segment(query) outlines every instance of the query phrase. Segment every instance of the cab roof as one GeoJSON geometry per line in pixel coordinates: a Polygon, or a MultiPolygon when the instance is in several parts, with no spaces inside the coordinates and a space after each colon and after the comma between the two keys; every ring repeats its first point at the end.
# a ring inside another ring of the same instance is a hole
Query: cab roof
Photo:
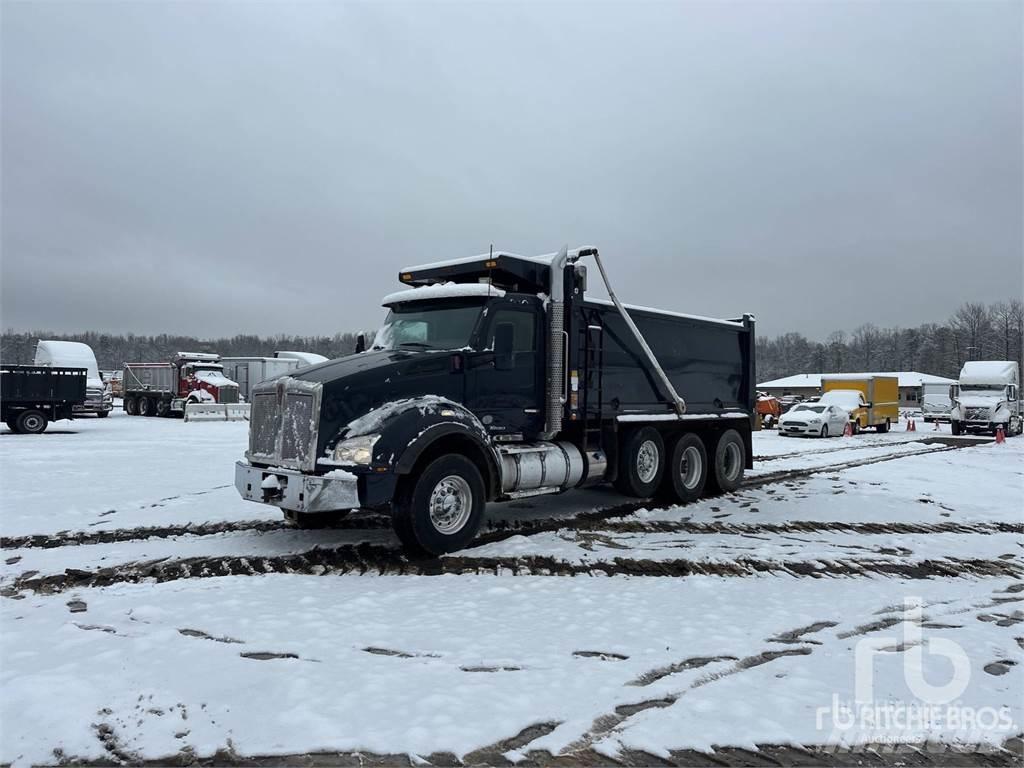
{"type": "Polygon", "coordinates": [[[495,252],[482,255],[425,264],[402,269],[399,274],[400,282],[412,286],[442,285],[448,283],[488,283],[502,290],[520,293],[549,293],[550,281],[549,272],[552,256],[528,257],[505,252],[495,252]]]}

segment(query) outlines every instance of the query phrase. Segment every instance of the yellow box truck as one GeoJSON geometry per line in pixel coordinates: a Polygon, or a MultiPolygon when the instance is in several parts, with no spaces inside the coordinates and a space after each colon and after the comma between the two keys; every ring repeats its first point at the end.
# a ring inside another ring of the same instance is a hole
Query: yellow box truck
{"type": "Polygon", "coordinates": [[[822,401],[842,407],[849,413],[852,428],[855,433],[867,427],[873,427],[879,432],[887,432],[893,424],[898,422],[899,390],[898,377],[866,374],[846,374],[822,377],[822,401]]]}

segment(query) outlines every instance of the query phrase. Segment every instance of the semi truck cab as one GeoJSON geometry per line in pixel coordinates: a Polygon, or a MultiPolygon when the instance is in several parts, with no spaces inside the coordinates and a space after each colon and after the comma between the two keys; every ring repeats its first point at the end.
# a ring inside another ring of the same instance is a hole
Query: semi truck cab
{"type": "Polygon", "coordinates": [[[750,432],[754,414],[753,317],[719,320],[622,306],[607,283],[611,304],[586,298],[587,271],[582,259],[593,259],[605,274],[596,248],[530,258],[502,253],[406,268],[398,275],[405,288],[382,299],[388,315],[367,351],[314,366],[253,388],[249,449],[236,467],[235,484],[244,499],[278,506],[293,523],[314,527],[353,508],[389,509],[398,538],[410,551],[435,555],[466,547],[479,528],[485,502],[564,491],[589,484],[614,482],[620,491],[639,498],[661,495],[683,502],[737,487],[751,461],[750,432]]]}
{"type": "Polygon", "coordinates": [[[1007,436],[1018,435],[1024,431],[1024,415],[1019,390],[1019,372],[1017,361],[968,361],[963,365],[958,383],[951,391],[953,405],[950,413],[952,434],[957,435],[970,432],[984,432],[995,434],[1001,428],[1007,436]]]}

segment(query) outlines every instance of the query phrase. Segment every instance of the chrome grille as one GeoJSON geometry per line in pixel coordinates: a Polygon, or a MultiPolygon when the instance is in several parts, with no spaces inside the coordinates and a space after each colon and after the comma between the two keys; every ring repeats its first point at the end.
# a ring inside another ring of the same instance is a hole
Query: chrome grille
{"type": "Polygon", "coordinates": [[[231,386],[220,386],[218,389],[218,402],[224,404],[229,404],[238,403],[239,399],[239,392],[237,387],[231,386]]]}
{"type": "Polygon", "coordinates": [[[273,393],[257,394],[253,397],[250,418],[250,452],[255,455],[269,457],[274,457],[280,415],[277,406],[277,396],[273,393]]]}
{"type": "Polygon", "coordinates": [[[967,420],[974,421],[987,421],[989,418],[989,409],[981,407],[967,407],[965,416],[967,420]]]}
{"type": "Polygon", "coordinates": [[[285,397],[285,406],[283,410],[281,422],[281,459],[296,461],[303,464],[309,461],[311,452],[315,448],[310,444],[313,433],[313,397],[309,394],[288,393],[285,397]]]}
{"type": "Polygon", "coordinates": [[[304,382],[297,382],[289,377],[283,377],[253,393],[250,420],[249,457],[257,462],[306,470],[315,469],[320,388],[307,386],[304,382]]]}

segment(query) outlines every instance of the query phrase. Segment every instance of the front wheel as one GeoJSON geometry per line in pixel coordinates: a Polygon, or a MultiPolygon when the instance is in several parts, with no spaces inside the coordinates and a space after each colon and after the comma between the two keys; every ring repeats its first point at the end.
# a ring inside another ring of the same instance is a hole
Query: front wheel
{"type": "Polygon", "coordinates": [[[160,417],[167,417],[170,413],[170,401],[166,399],[159,399],[156,404],[156,415],[160,417]]]}
{"type": "Polygon", "coordinates": [[[103,410],[105,411],[98,411],[96,415],[97,415],[98,418],[104,418],[108,416],[109,415],[109,411],[103,410]]]}
{"type": "Polygon", "coordinates": [[[828,438],[829,436],[829,432],[828,427],[827,425],[823,425],[821,430],[820,433],[820,437],[824,438],[828,438]]]}
{"type": "Polygon", "coordinates": [[[664,471],[664,442],[656,429],[648,426],[634,430],[626,434],[621,442],[617,476],[614,485],[621,493],[640,498],[649,498],[654,495],[660,484],[664,471]]]}
{"type": "Polygon", "coordinates": [[[720,436],[715,447],[712,469],[709,473],[708,482],[709,489],[713,492],[726,493],[736,490],[742,482],[745,470],[745,449],[742,437],[736,430],[729,429],[720,436]]]}
{"type": "Polygon", "coordinates": [[[47,417],[43,412],[36,410],[28,410],[23,412],[18,416],[17,423],[17,431],[21,433],[36,434],[42,433],[46,429],[47,423],[47,417]]]}
{"type": "Polygon", "coordinates": [[[889,418],[887,418],[884,423],[877,426],[877,432],[881,433],[885,433],[889,432],[891,426],[891,422],[889,418]]]}
{"type": "Polygon", "coordinates": [[[435,459],[416,477],[408,476],[392,503],[392,521],[394,529],[405,548],[413,554],[439,555],[459,550],[471,543],[481,525],[486,499],[486,491],[481,473],[474,463],[464,456],[457,454],[448,454],[435,459]]]}
{"type": "Polygon", "coordinates": [[[961,425],[959,421],[953,420],[951,423],[951,434],[954,436],[959,436],[961,433],[961,425]]]}

